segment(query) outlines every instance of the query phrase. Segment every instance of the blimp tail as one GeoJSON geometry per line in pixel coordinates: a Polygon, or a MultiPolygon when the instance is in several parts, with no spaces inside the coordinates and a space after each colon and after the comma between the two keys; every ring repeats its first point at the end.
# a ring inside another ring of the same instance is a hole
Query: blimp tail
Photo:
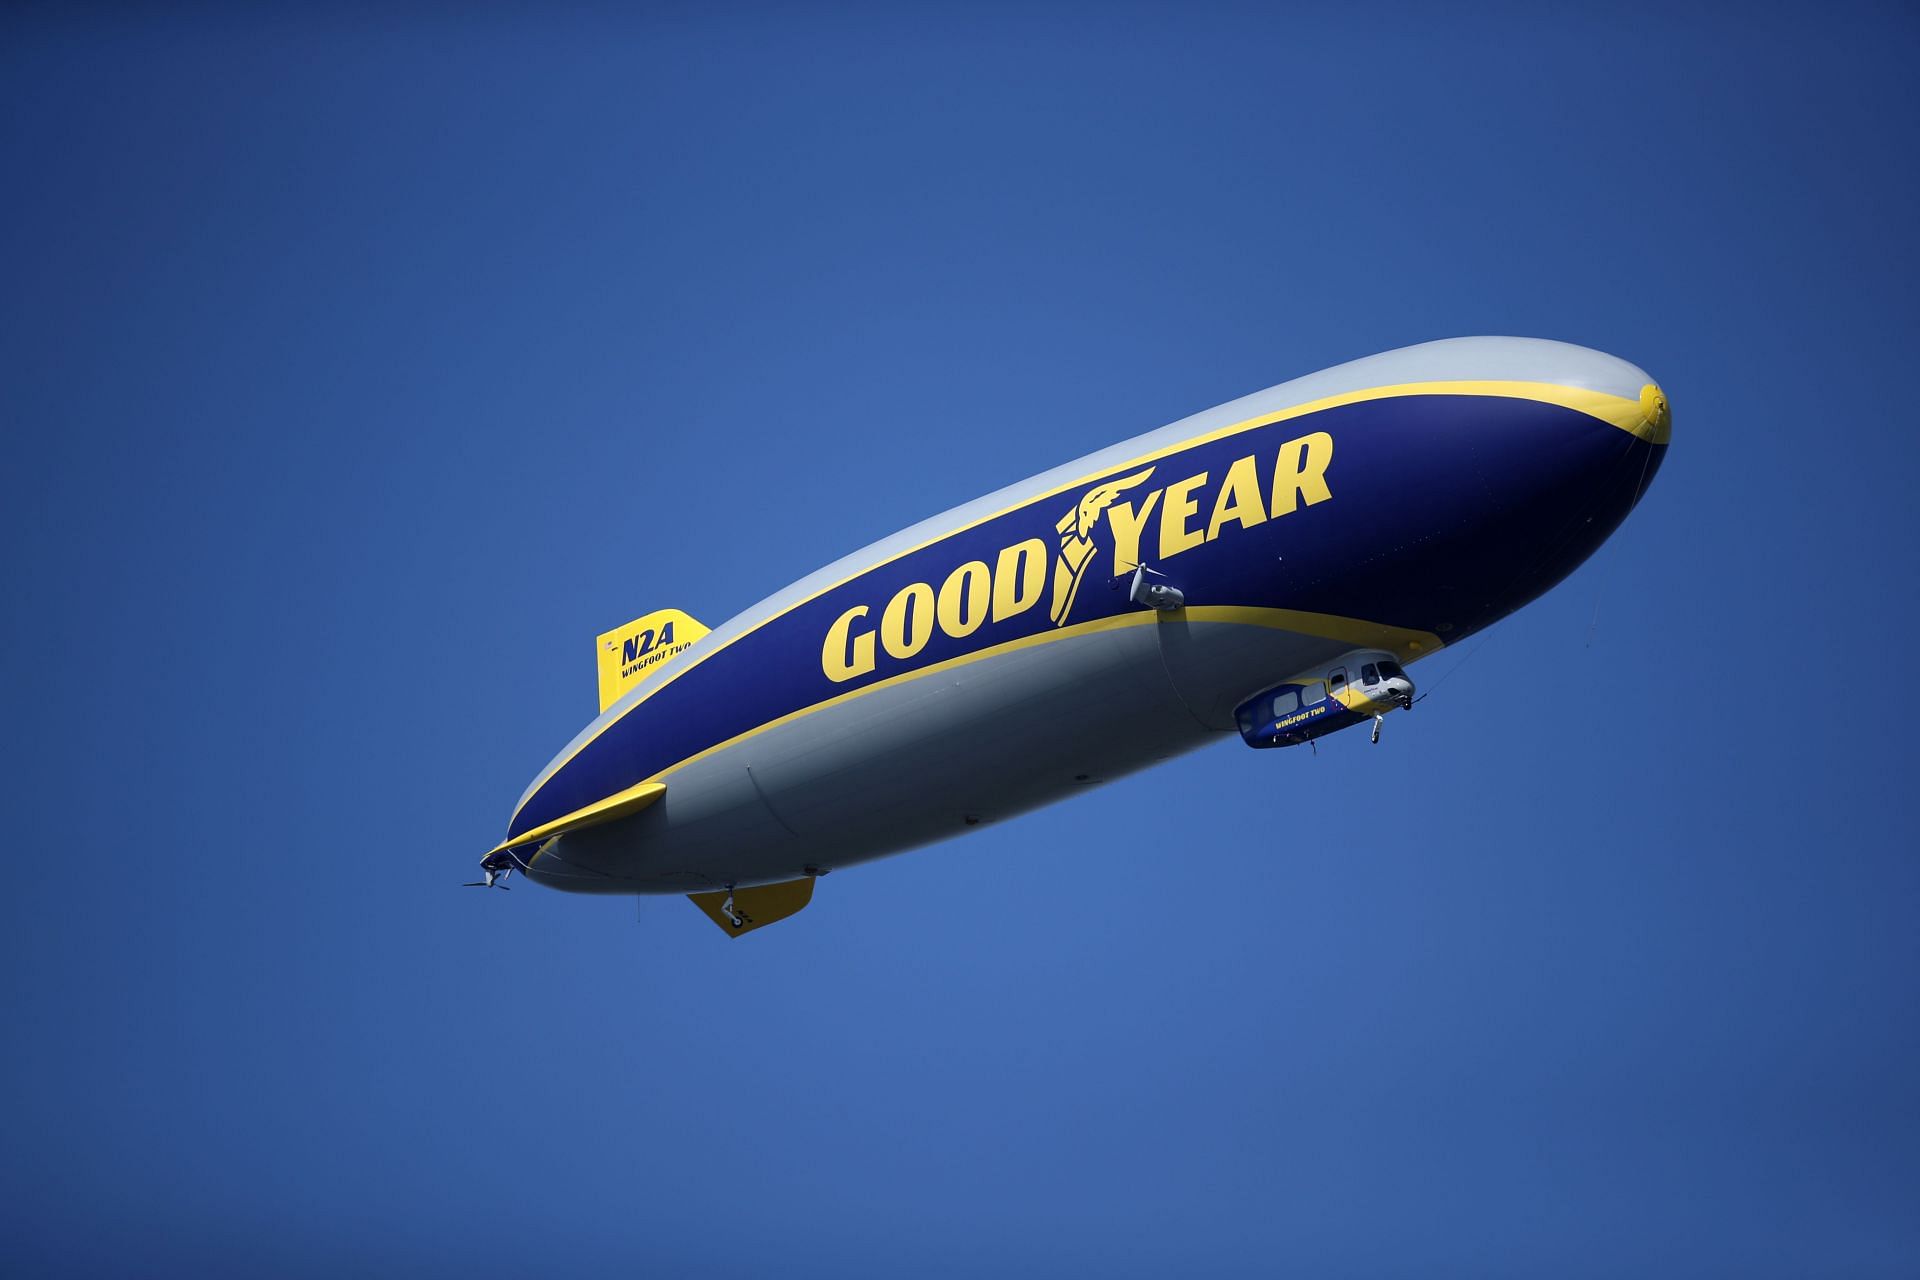
{"type": "Polygon", "coordinates": [[[650,612],[624,626],[596,636],[600,707],[603,712],[633,687],[662,668],[666,662],[710,630],[687,613],[677,609],[663,609],[650,612]]]}

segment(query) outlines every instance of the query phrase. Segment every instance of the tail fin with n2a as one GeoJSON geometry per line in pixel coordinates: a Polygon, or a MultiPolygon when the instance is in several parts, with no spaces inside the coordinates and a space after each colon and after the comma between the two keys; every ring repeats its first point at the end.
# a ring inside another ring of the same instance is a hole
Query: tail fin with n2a
{"type": "Polygon", "coordinates": [[[601,634],[596,640],[599,682],[600,708],[603,712],[629,690],[659,669],[668,660],[708,633],[709,629],[686,613],[676,609],[663,609],[649,613],[618,629],[601,634]]]}

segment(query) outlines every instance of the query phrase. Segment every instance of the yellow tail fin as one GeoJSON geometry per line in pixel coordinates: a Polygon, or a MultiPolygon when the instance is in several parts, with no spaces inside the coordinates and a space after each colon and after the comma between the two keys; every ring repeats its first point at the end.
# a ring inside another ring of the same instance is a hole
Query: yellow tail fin
{"type": "Polygon", "coordinates": [[[657,670],[667,660],[707,633],[709,629],[684,612],[676,609],[664,609],[649,613],[618,629],[604,633],[596,638],[600,707],[603,711],[631,688],[657,670]]]}
{"type": "Polygon", "coordinates": [[[738,890],[734,892],[720,891],[688,895],[690,900],[730,936],[737,936],[796,914],[810,902],[815,881],[811,875],[803,879],[738,890]]]}

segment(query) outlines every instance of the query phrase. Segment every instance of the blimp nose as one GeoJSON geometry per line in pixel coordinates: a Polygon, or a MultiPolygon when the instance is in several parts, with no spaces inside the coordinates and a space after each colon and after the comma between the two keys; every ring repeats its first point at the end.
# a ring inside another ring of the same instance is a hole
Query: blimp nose
{"type": "Polygon", "coordinates": [[[1641,429],[1634,433],[1650,442],[1663,446],[1669,443],[1671,435],[1671,409],[1665,392],[1656,384],[1650,382],[1642,387],[1639,399],[1641,411],[1640,418],[1641,429]]]}
{"type": "Polygon", "coordinates": [[[1643,379],[1637,396],[1614,392],[1585,394],[1570,388],[1558,407],[1542,410],[1543,418],[1509,437],[1493,472],[1504,472],[1502,489],[1507,503],[1499,538],[1509,547],[1501,573],[1512,572],[1503,603],[1508,610],[1528,601],[1569,575],[1609,537],[1646,494],[1665,457],[1671,437],[1672,413],[1668,398],[1657,383],[1643,379]]]}
{"type": "Polygon", "coordinates": [[[1648,492],[1671,440],[1672,410],[1665,390],[1645,371],[1626,361],[1588,348],[1532,340],[1437,344],[1438,355],[1464,365],[1468,356],[1486,356],[1481,367],[1500,376],[1461,395],[1433,397],[1404,419],[1416,428],[1396,437],[1406,445],[1392,484],[1377,491],[1379,554],[1364,563],[1380,566],[1376,577],[1356,574],[1356,591],[1390,591],[1410,615],[1431,616],[1435,632],[1453,641],[1509,614],[1565,578],[1600,547],[1648,492]]]}
{"type": "Polygon", "coordinates": [[[1667,396],[1657,384],[1649,381],[1642,386],[1636,404],[1607,410],[1607,419],[1624,434],[1624,441],[1615,436],[1594,449],[1591,465],[1597,518],[1613,511],[1621,519],[1638,503],[1657,472],[1671,439],[1672,412],[1667,396]]]}

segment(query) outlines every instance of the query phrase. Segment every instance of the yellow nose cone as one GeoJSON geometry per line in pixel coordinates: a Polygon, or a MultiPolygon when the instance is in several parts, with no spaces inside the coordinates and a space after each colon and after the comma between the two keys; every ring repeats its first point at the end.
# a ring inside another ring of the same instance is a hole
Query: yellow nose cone
{"type": "Polygon", "coordinates": [[[1664,392],[1656,385],[1649,383],[1643,387],[1640,396],[1640,406],[1643,428],[1633,432],[1652,443],[1663,445],[1669,443],[1671,434],[1671,410],[1664,392]]]}

